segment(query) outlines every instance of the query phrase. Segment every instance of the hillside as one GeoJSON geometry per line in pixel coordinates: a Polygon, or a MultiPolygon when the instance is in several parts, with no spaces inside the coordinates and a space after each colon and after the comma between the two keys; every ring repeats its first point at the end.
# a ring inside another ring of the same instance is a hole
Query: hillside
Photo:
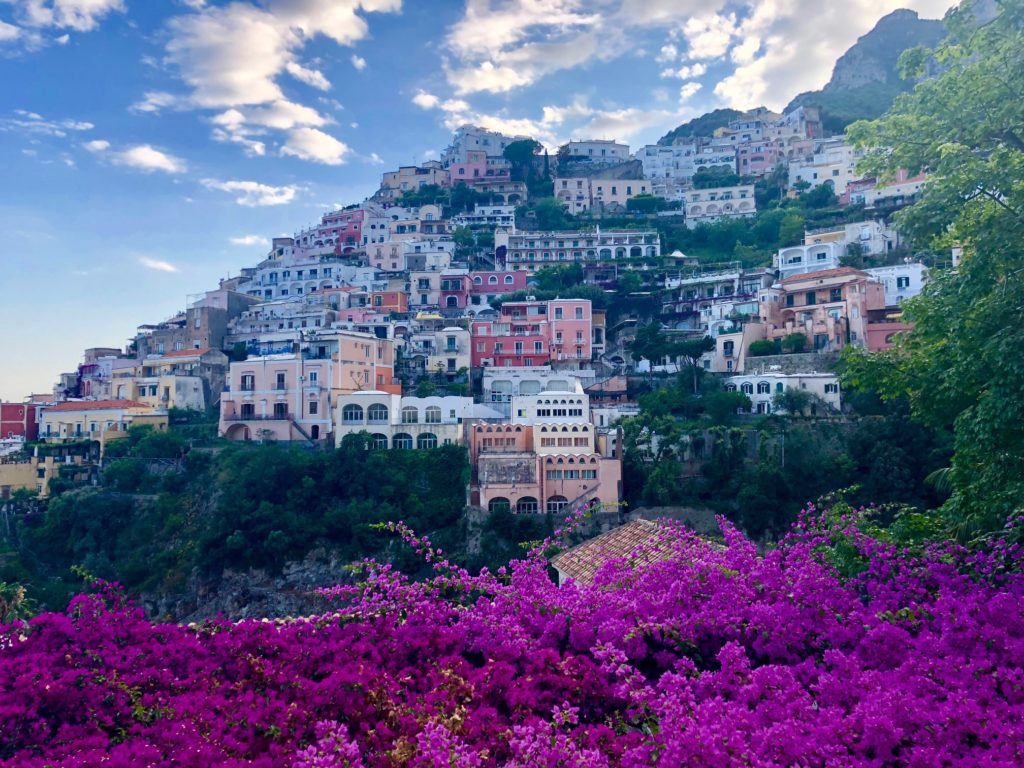
{"type": "Polygon", "coordinates": [[[899,9],[884,17],[837,61],[830,80],[820,91],[810,91],[798,95],[786,106],[785,112],[806,105],[821,107],[825,129],[835,133],[842,132],[849,123],[859,119],[874,119],[884,113],[898,94],[910,90],[914,83],[900,79],[897,62],[904,51],[918,46],[935,47],[945,35],[945,27],[942,21],[921,19],[915,11],[899,9]]]}
{"type": "Polygon", "coordinates": [[[728,108],[722,108],[702,115],[677,127],[658,140],[658,144],[665,145],[671,145],[676,138],[691,138],[699,136],[710,136],[716,129],[727,126],[729,122],[743,114],[741,111],[728,108]]]}

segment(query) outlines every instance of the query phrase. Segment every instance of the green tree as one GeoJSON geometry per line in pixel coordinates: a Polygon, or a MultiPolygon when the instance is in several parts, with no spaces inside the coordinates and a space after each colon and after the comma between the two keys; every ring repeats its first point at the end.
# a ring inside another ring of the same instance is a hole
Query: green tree
{"type": "Polygon", "coordinates": [[[922,295],[904,304],[904,317],[915,325],[892,350],[871,357],[851,351],[845,354],[845,383],[879,392],[886,399],[908,398],[913,416],[932,428],[952,432],[954,451],[947,477],[951,494],[941,510],[963,539],[1003,531],[1006,519],[1024,508],[1024,399],[1020,395],[1024,372],[1024,152],[1024,3],[1000,0],[998,17],[979,27],[965,5],[946,15],[950,37],[932,53],[916,50],[903,54],[900,67],[906,76],[923,76],[934,59],[940,74],[920,82],[913,92],[899,96],[890,112],[877,121],[855,123],[849,130],[850,138],[870,152],[862,165],[865,173],[888,179],[900,168],[912,173],[928,168],[929,178],[917,203],[896,215],[897,226],[917,242],[938,250],[959,242],[964,254],[957,270],[934,274],[922,295]]]}
{"type": "Polygon", "coordinates": [[[564,229],[570,224],[566,213],[564,204],[554,197],[546,197],[536,201],[533,207],[536,217],[537,227],[544,231],[552,231],[564,229]]]}
{"type": "Polygon", "coordinates": [[[524,139],[512,142],[506,146],[503,152],[503,157],[511,164],[511,178],[516,181],[526,181],[532,169],[533,160],[543,148],[540,143],[532,139],[524,139]]]}

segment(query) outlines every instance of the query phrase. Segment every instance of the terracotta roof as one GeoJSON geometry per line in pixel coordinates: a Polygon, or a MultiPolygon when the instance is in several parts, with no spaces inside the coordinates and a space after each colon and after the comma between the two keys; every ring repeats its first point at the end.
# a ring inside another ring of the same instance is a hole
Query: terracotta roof
{"type": "Polygon", "coordinates": [[[151,406],[135,401],[123,399],[119,400],[79,401],[63,402],[46,410],[48,412],[100,410],[131,408],[151,408],[151,406]]]}
{"type": "Polygon", "coordinates": [[[194,349],[185,349],[168,352],[159,357],[181,357],[200,356],[211,351],[209,347],[194,349]]]}
{"type": "Polygon", "coordinates": [[[670,555],[665,540],[666,533],[671,537],[671,530],[659,522],[640,519],[633,521],[582,543],[554,557],[550,563],[567,578],[571,578],[581,584],[590,584],[598,570],[609,561],[633,555],[634,562],[649,563],[665,559],[670,555]]]}
{"type": "Polygon", "coordinates": [[[816,279],[820,279],[844,275],[859,275],[868,276],[868,274],[860,270],[850,267],[840,267],[786,277],[782,282],[783,284],[793,282],[816,279]]]}

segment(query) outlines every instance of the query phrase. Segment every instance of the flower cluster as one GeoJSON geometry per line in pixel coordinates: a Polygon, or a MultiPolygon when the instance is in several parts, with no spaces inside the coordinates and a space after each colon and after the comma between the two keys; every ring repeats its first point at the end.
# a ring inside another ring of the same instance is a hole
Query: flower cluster
{"type": "Polygon", "coordinates": [[[861,534],[853,517],[837,519],[809,509],[783,544],[765,554],[723,521],[724,546],[709,543],[682,529],[666,525],[661,544],[671,555],[643,564],[627,558],[603,565],[591,585],[553,584],[540,546],[499,573],[467,574],[401,523],[391,527],[433,565],[435,578],[414,583],[383,564],[361,563],[355,585],[327,590],[337,609],[321,616],[282,622],[209,622],[195,626],[152,624],[114,590],[77,597],[64,614],[46,614],[0,631],[0,766],[294,766],[306,768],[549,766],[909,765],[1024,765],[1024,587],[1019,550],[1009,545],[971,552],[946,543],[909,551],[861,534]],[[837,541],[860,565],[851,571],[836,566],[837,541]]]}

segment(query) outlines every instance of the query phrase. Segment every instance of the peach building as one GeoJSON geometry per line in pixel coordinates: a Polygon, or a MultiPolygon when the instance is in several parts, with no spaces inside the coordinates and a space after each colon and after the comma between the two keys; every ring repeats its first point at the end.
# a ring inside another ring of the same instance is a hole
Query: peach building
{"type": "Polygon", "coordinates": [[[471,502],[491,511],[502,508],[509,508],[519,513],[559,513],[567,507],[593,502],[611,506],[619,504],[621,497],[621,461],[616,455],[614,440],[589,423],[525,425],[524,424],[473,424],[469,434],[470,457],[474,469],[471,490],[471,502]]]}
{"type": "Polygon", "coordinates": [[[121,399],[117,400],[69,401],[44,409],[41,415],[39,437],[48,442],[59,442],[87,440],[99,443],[101,454],[110,441],[126,437],[131,426],[149,425],[158,430],[166,430],[168,425],[168,413],[137,401],[121,399]]]}
{"type": "Polygon", "coordinates": [[[288,441],[299,440],[325,441],[331,433],[332,419],[330,404],[332,361],[328,359],[311,359],[307,353],[271,354],[232,363],[221,399],[219,434],[231,440],[288,441]]]}
{"type": "Polygon", "coordinates": [[[768,340],[781,339],[793,333],[802,333],[808,338],[807,351],[834,351],[849,345],[866,347],[869,312],[885,309],[884,287],[866,272],[848,267],[841,267],[787,277],[781,283],[760,292],[759,313],[768,340]]]}

